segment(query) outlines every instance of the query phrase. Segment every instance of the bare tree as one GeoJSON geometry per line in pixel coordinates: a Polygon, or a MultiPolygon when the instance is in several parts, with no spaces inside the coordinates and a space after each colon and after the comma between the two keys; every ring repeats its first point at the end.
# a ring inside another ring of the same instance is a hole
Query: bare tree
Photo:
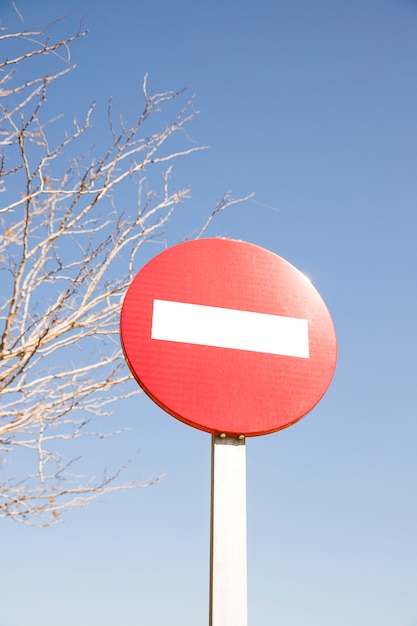
{"type": "MultiPolygon", "coordinates": [[[[123,295],[138,268],[135,260],[141,247],[162,232],[175,207],[189,196],[189,189],[171,189],[172,162],[203,148],[186,143],[185,128],[198,112],[182,92],[150,93],[145,76],[143,84],[143,104],[133,125],[114,118],[110,104],[108,112],[107,145],[100,153],[87,147],[94,106],[90,107],[81,123],[74,119],[71,130],[63,128],[61,117],[51,118],[46,98],[53,86],[75,68],[70,62],[69,48],[86,35],[82,31],[64,40],[52,42],[40,31],[1,32],[0,41],[19,51],[0,64],[0,142],[2,151],[0,165],[0,436],[0,515],[28,524],[48,525],[60,518],[64,509],[85,504],[98,496],[116,489],[139,486],[118,481],[119,472],[98,478],[76,475],[77,439],[83,435],[107,437],[101,424],[95,434],[91,423],[111,413],[111,404],[136,392],[122,356],[119,341],[119,312],[123,295]],[[134,214],[119,208],[119,197],[134,199],[134,214]],[[56,61],[57,71],[47,74],[42,63],[56,61]],[[154,184],[159,175],[161,183],[156,192],[149,189],[150,181],[154,184]],[[10,463],[11,458],[25,459],[23,463],[10,463]],[[181,134],[180,142],[171,140],[181,134]],[[15,470],[21,464],[23,472],[15,470]]],[[[208,217],[202,233],[216,212],[237,201],[226,194],[208,217]]]]}

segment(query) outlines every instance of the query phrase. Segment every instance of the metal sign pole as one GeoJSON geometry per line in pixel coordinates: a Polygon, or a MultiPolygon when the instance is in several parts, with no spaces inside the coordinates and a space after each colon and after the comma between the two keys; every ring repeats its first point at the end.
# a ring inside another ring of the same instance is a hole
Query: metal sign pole
{"type": "Polygon", "coordinates": [[[246,450],[245,439],[213,435],[212,440],[211,501],[210,571],[210,601],[209,626],[247,626],[247,548],[246,525],[246,450]]]}

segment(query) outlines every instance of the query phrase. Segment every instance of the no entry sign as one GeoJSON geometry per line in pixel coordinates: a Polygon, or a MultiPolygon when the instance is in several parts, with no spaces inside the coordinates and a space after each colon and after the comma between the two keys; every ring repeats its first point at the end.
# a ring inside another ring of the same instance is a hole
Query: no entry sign
{"type": "Polygon", "coordinates": [[[123,350],[132,373],[145,392],[163,409],[180,420],[196,428],[215,434],[255,436],[270,433],[286,427],[299,420],[317,404],[329,386],[335,369],[337,350],[335,332],[330,315],[321,297],[305,276],[277,255],[255,245],[239,241],[217,238],[189,241],[165,250],[147,263],[134,279],[126,294],[121,314],[121,331],[123,350]]]}

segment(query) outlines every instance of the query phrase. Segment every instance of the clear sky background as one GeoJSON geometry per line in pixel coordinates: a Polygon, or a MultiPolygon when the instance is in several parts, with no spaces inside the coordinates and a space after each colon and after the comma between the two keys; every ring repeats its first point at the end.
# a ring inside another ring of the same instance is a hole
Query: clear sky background
{"type": "MultiPolygon", "coordinates": [[[[255,199],[221,214],[208,233],[250,241],[276,252],[309,276],[324,298],[334,319],[340,347],[335,379],[323,400],[305,419],[283,432],[247,441],[249,616],[250,626],[417,626],[417,430],[416,409],[417,295],[416,291],[417,227],[417,1],[413,0],[194,0],[112,1],[108,0],[16,0],[27,28],[69,14],[54,32],[70,35],[83,17],[90,34],[72,49],[78,70],[61,83],[50,104],[70,121],[94,99],[99,105],[93,133],[100,142],[100,116],[112,95],[115,108],[129,117],[141,105],[140,88],[145,71],[154,90],[189,88],[202,115],[190,126],[191,140],[211,147],[176,165],[175,182],[192,184],[192,200],[182,207],[166,233],[169,245],[195,230],[225,190],[237,196],[255,192],[255,199]]],[[[141,449],[134,470],[144,478],[164,472],[166,476],[156,487],[110,496],[100,503],[68,515],[64,522],[44,531],[5,521],[1,522],[0,626],[71,626],[78,624],[92,626],[198,626],[208,624],[210,436],[173,420],[143,395],[116,407],[110,426],[132,426],[129,436],[103,445],[102,462],[111,464],[112,455],[130,456],[132,450],[141,449]]],[[[0,22],[14,30],[21,23],[9,0],[0,0],[0,22]]]]}

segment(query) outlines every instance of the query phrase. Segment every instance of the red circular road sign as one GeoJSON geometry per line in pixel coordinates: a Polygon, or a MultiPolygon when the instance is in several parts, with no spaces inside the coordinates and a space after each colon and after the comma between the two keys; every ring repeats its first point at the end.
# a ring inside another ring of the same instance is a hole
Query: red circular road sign
{"type": "Polygon", "coordinates": [[[329,313],[321,297],[305,276],[283,259],[271,252],[246,242],[217,238],[189,241],[165,250],[147,263],[134,279],[125,296],[121,317],[121,337],[126,360],[135,378],[146,393],[163,409],[178,419],[194,427],[215,434],[255,436],[270,433],[286,427],[299,420],[317,404],[327,390],[335,370],[337,347],[334,327],[329,313]]]}

